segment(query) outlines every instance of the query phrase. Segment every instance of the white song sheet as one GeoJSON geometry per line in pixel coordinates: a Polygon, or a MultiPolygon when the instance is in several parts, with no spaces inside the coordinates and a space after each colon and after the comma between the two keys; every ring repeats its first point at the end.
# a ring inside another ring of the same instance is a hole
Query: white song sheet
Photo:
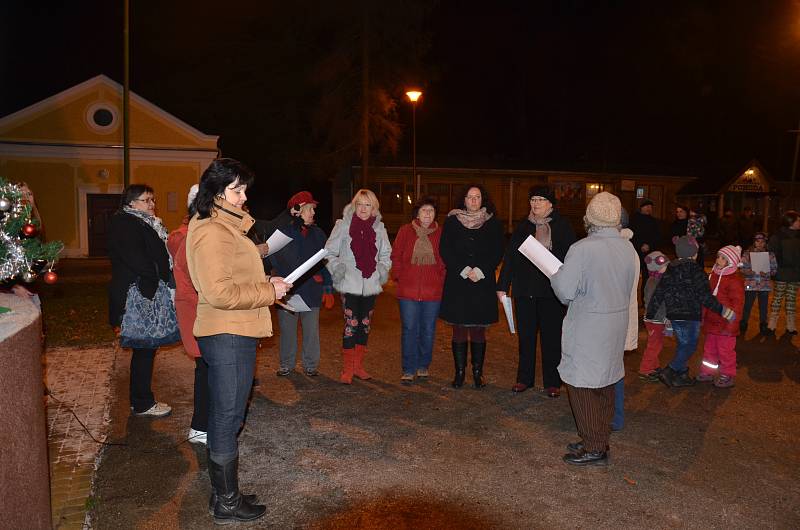
{"type": "Polygon", "coordinates": [[[555,274],[563,264],[551,252],[530,234],[518,249],[523,255],[527,258],[549,278],[555,274]]]}
{"type": "Polygon", "coordinates": [[[501,302],[507,321],[509,328],[511,334],[515,334],[515,327],[513,311],[511,298],[506,295],[503,295],[501,302]]]}
{"type": "Polygon", "coordinates": [[[290,311],[295,313],[300,312],[307,312],[311,311],[311,309],[302,298],[299,294],[293,294],[287,298],[285,302],[278,302],[279,305],[290,311]]]}
{"type": "Polygon", "coordinates": [[[271,255],[285,247],[285,246],[294,239],[286,235],[279,230],[275,230],[275,232],[269,237],[267,241],[268,247],[268,252],[267,256],[271,255]]]}
{"type": "Polygon", "coordinates": [[[323,248],[316,253],[283,279],[289,283],[293,283],[305,274],[309,270],[327,256],[327,250],[323,248]]]}
{"type": "Polygon", "coordinates": [[[767,274],[768,275],[770,271],[769,254],[768,252],[750,252],[750,258],[752,271],[755,273],[767,274]]]}

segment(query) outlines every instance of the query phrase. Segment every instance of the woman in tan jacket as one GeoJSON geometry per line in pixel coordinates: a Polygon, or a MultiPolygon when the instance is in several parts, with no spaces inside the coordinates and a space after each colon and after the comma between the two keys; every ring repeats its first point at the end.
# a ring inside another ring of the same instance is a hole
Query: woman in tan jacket
{"type": "Polygon", "coordinates": [[[208,365],[209,405],[208,440],[209,457],[208,465],[212,488],[210,507],[217,523],[255,520],[265,513],[265,506],[256,504],[255,496],[241,495],[238,486],[238,449],[237,434],[242,424],[254,373],[256,350],[259,338],[273,335],[268,306],[284,295],[291,286],[278,277],[266,278],[257,246],[246,236],[255,220],[242,209],[246,199],[246,191],[254,178],[250,170],[236,160],[224,158],[214,161],[202,175],[195,203],[197,213],[189,223],[186,246],[187,263],[192,282],[198,294],[197,315],[193,330],[202,356],[208,365]]]}

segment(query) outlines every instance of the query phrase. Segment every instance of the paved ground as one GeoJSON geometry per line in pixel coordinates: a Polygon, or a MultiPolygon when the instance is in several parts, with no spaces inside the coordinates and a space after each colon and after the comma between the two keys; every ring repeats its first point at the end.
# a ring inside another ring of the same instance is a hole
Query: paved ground
{"type": "Polygon", "coordinates": [[[110,427],[111,388],[114,356],[114,348],[107,347],[76,350],[64,348],[47,350],[45,357],[45,378],[50,394],[47,399],[48,446],[51,482],[51,508],[54,529],[80,529],[88,526],[89,521],[85,518],[87,509],[91,507],[91,486],[101,446],[97,441],[104,442],[110,427]]]}
{"type": "MultiPolygon", "coordinates": [[[[430,380],[408,387],[400,385],[398,309],[391,295],[379,296],[367,365],[375,379],[346,386],[338,384],[340,317],[338,306],[321,317],[323,352],[320,378],[307,378],[298,371],[287,378],[277,378],[277,338],[263,341],[256,372],[261,384],[254,391],[246,426],[240,437],[241,483],[246,491],[256,493],[268,506],[268,515],[251,528],[644,528],[800,528],[799,454],[794,441],[800,437],[800,357],[788,337],[760,341],[751,334],[739,344],[739,373],[735,388],[723,391],[704,384],[678,391],[640,382],[636,376],[640,353],[626,356],[626,427],[612,437],[612,464],[606,468],[572,468],[561,462],[565,444],[577,439],[567,398],[551,400],[534,391],[510,393],[516,370],[516,341],[501,323],[491,328],[486,368],[489,384],[484,390],[451,390],[452,364],[449,330],[439,326],[430,380]]],[[[127,399],[128,353],[122,352],[114,368],[111,440],[128,445],[106,447],[95,480],[93,519],[94,528],[213,528],[206,506],[209,489],[203,448],[184,442],[191,415],[192,362],[176,347],[158,354],[154,384],[157,398],[173,405],[173,416],[156,421],[129,417],[127,399]]],[[[670,358],[674,348],[670,340],[661,362],[670,358]]]]}

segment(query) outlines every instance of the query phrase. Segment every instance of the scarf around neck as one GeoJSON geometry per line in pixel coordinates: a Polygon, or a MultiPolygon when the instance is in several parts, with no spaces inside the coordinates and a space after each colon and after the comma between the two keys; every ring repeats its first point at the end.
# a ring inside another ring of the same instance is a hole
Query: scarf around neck
{"type": "Polygon", "coordinates": [[[424,228],[416,218],[411,224],[416,233],[417,238],[414,244],[411,260],[411,263],[415,265],[432,265],[436,263],[436,260],[432,243],[428,237],[431,233],[435,232],[438,227],[437,223],[433,221],[428,228],[424,228]]]}
{"type": "Polygon", "coordinates": [[[376,237],[376,233],[373,226],[376,220],[376,216],[371,216],[366,220],[362,220],[354,213],[351,219],[349,230],[349,234],[351,238],[350,247],[354,255],[356,266],[361,272],[363,278],[367,278],[371,277],[375,270],[377,265],[376,258],[377,254],[376,237]]]}
{"type": "Polygon", "coordinates": [[[553,211],[552,206],[543,216],[537,217],[531,212],[528,217],[529,221],[536,226],[535,239],[540,242],[543,246],[549,250],[552,250],[552,237],[550,223],[552,219],[551,215],[553,211]]]}
{"type": "Polygon", "coordinates": [[[712,294],[715,296],[717,295],[721,281],[723,276],[727,276],[735,273],[738,269],[738,267],[729,264],[724,267],[719,268],[716,262],[712,268],[712,273],[708,275],[710,281],[715,273],[719,276],[715,287],[712,294]]]}
{"type": "Polygon", "coordinates": [[[464,209],[453,209],[448,213],[448,217],[455,215],[464,227],[468,229],[478,229],[494,215],[487,212],[485,207],[481,207],[477,212],[469,212],[464,209]]]}
{"type": "MultiPolygon", "coordinates": [[[[166,249],[167,247],[168,231],[164,226],[160,218],[156,216],[152,216],[140,210],[127,206],[125,206],[121,209],[128,214],[138,218],[156,232],[156,233],[163,242],[166,249]]],[[[169,259],[170,269],[172,269],[173,263],[172,257],[167,248],[167,254],[169,259]]]]}

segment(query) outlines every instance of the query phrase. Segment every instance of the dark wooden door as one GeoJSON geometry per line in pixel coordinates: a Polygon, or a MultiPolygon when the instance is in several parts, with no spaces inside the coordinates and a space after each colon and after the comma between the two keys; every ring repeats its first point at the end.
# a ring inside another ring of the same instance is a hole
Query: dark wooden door
{"type": "Polygon", "coordinates": [[[88,229],[89,256],[94,257],[107,256],[107,236],[109,220],[113,214],[118,208],[121,194],[87,194],[87,201],[88,229]]]}

